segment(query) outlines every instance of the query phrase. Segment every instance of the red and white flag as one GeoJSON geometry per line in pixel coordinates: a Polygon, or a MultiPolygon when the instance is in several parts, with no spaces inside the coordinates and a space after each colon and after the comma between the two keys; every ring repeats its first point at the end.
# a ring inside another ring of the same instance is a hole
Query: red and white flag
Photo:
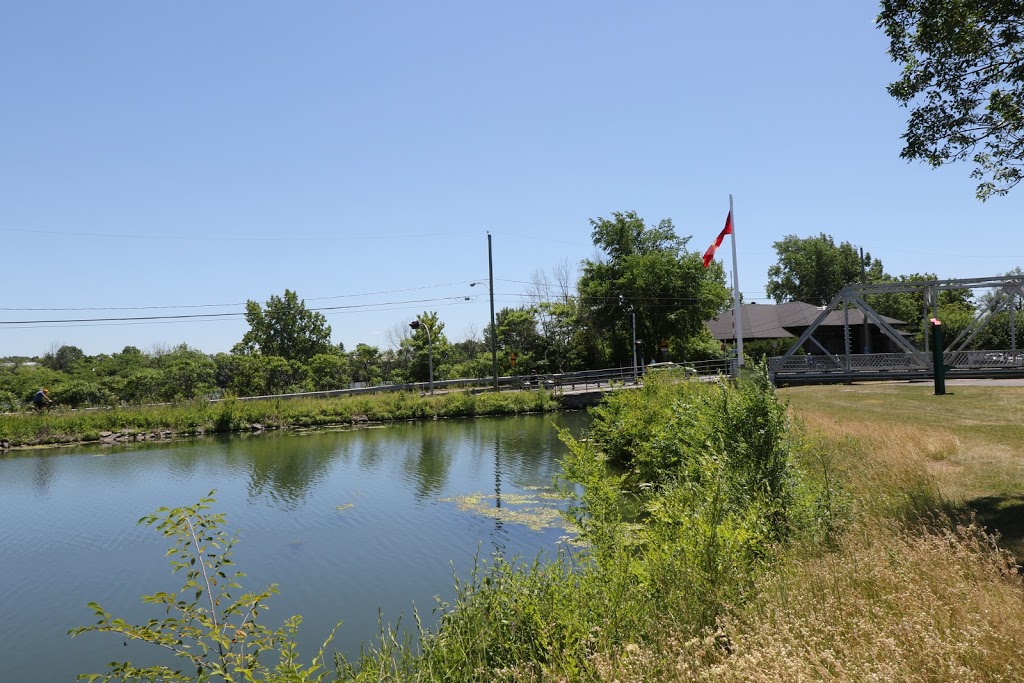
{"type": "Polygon", "coordinates": [[[725,236],[733,233],[732,218],[731,209],[727,216],[725,226],[716,239],[706,251],[703,256],[703,264],[706,269],[712,261],[717,250],[721,245],[725,236]]]}

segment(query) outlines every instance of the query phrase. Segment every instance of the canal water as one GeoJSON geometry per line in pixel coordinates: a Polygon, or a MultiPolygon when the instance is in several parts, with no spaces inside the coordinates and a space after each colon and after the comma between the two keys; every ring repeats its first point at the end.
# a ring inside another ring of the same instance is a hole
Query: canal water
{"type": "Polygon", "coordinates": [[[281,588],[260,620],[275,627],[293,613],[304,616],[298,643],[307,661],[335,624],[343,622],[333,646],[350,657],[376,636],[379,610],[386,623],[410,623],[414,605],[426,624],[434,624],[436,601],[453,599],[453,572],[466,577],[475,557],[489,560],[494,553],[531,559],[539,552],[554,553],[566,533],[551,511],[565,505],[554,497],[552,485],[564,447],[557,437],[556,425],[579,435],[588,422],[585,412],[554,415],[419,422],[350,431],[275,433],[124,446],[93,446],[6,455],[0,465],[0,681],[50,683],[75,680],[77,674],[103,671],[106,662],[128,659],[137,664],[169,663],[151,647],[108,634],[65,635],[70,628],[94,622],[86,603],[95,599],[114,615],[138,623],[165,615],[138,600],[143,593],[178,590],[183,579],[171,574],[164,553],[169,545],[156,530],[135,523],[158,507],[188,505],[216,489],[214,510],[228,515],[228,528],[239,533],[235,561],[247,575],[242,588],[252,591],[274,582],[281,588]]]}

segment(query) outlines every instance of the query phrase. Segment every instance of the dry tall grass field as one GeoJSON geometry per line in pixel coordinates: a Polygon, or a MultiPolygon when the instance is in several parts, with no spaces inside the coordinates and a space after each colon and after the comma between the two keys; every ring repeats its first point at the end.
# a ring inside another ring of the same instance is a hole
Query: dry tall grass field
{"type": "Polygon", "coordinates": [[[955,386],[944,396],[935,396],[931,383],[911,384],[900,383],[788,388],[778,393],[789,402],[792,414],[817,438],[830,445],[862,504],[890,508],[930,487],[942,496],[946,507],[975,512],[980,523],[1000,535],[1000,543],[1024,561],[1024,387],[955,386]]]}

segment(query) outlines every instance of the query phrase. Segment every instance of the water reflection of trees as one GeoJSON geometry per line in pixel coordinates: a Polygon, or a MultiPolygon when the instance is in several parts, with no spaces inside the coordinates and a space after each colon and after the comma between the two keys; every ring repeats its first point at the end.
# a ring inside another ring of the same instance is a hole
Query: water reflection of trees
{"type": "Polygon", "coordinates": [[[52,483],[56,473],[56,467],[54,458],[44,456],[35,458],[33,464],[33,487],[39,493],[46,493],[52,483]]]}
{"type": "Polygon", "coordinates": [[[300,437],[288,436],[261,437],[228,442],[225,456],[230,463],[240,457],[245,459],[248,466],[248,491],[250,498],[264,498],[286,509],[294,509],[304,500],[311,488],[328,475],[332,463],[345,451],[336,438],[322,438],[329,435],[305,435],[300,437]]]}
{"type": "Polygon", "coordinates": [[[588,422],[586,413],[568,413],[552,416],[543,420],[537,420],[536,416],[504,417],[476,421],[473,441],[479,452],[493,454],[500,467],[496,465],[496,478],[501,477],[506,484],[516,486],[548,486],[559,468],[557,462],[565,452],[565,447],[558,437],[558,428],[567,428],[578,437],[588,422]]]}
{"type": "Polygon", "coordinates": [[[381,451],[363,446],[365,453],[359,461],[376,460],[387,455],[391,448],[404,448],[403,469],[414,486],[417,497],[426,498],[447,490],[453,462],[472,462],[493,463],[496,503],[500,500],[502,487],[549,486],[558,470],[557,460],[566,449],[559,439],[556,426],[565,427],[579,435],[588,421],[585,414],[567,414],[538,420],[536,416],[481,418],[470,420],[425,422],[407,427],[413,432],[402,432],[381,451]]]}
{"type": "Polygon", "coordinates": [[[417,498],[427,498],[438,494],[444,490],[447,483],[449,472],[454,455],[454,445],[458,440],[452,432],[452,425],[440,422],[431,421],[419,424],[419,440],[409,438],[406,443],[403,465],[404,470],[412,479],[416,487],[417,498]]]}

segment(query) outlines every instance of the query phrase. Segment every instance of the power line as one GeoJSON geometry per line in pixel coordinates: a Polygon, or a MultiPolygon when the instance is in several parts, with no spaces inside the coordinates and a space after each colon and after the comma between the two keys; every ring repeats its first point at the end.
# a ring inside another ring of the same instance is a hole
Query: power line
{"type": "MultiPolygon", "coordinates": [[[[201,320],[220,319],[245,316],[245,312],[225,312],[220,313],[166,315],[150,316],[131,316],[92,318],[83,318],[40,320],[26,320],[20,321],[0,320],[0,325],[20,326],[25,325],[41,325],[85,323],[131,322],[181,320],[201,320]]],[[[380,307],[462,300],[468,299],[464,296],[446,297],[344,305],[327,307],[311,308],[306,310],[318,312],[332,312],[366,310],[374,309],[381,310],[388,310],[380,307]]]]}
{"type": "Polygon", "coordinates": [[[22,233],[40,235],[53,235],[71,237],[87,237],[111,239],[130,239],[176,241],[284,242],[307,241],[343,241],[395,239],[430,238],[458,236],[465,236],[471,233],[463,232],[384,234],[368,231],[355,236],[325,235],[316,236],[306,235],[295,235],[291,233],[287,236],[275,237],[251,236],[199,236],[175,234],[152,234],[148,235],[124,233],[84,232],[14,228],[0,228],[2,232],[22,233]]]}
{"type": "MultiPolygon", "coordinates": [[[[0,311],[23,311],[27,312],[86,311],[125,310],[163,310],[244,306],[249,302],[233,302],[231,303],[170,305],[150,306],[112,306],[90,307],[56,307],[46,308],[24,307],[0,307],[0,311]]],[[[417,287],[367,292],[355,294],[346,294],[317,297],[304,297],[302,301],[319,301],[367,296],[374,296],[447,287],[469,283],[471,281],[456,281],[452,282],[429,285],[417,287]]]]}

